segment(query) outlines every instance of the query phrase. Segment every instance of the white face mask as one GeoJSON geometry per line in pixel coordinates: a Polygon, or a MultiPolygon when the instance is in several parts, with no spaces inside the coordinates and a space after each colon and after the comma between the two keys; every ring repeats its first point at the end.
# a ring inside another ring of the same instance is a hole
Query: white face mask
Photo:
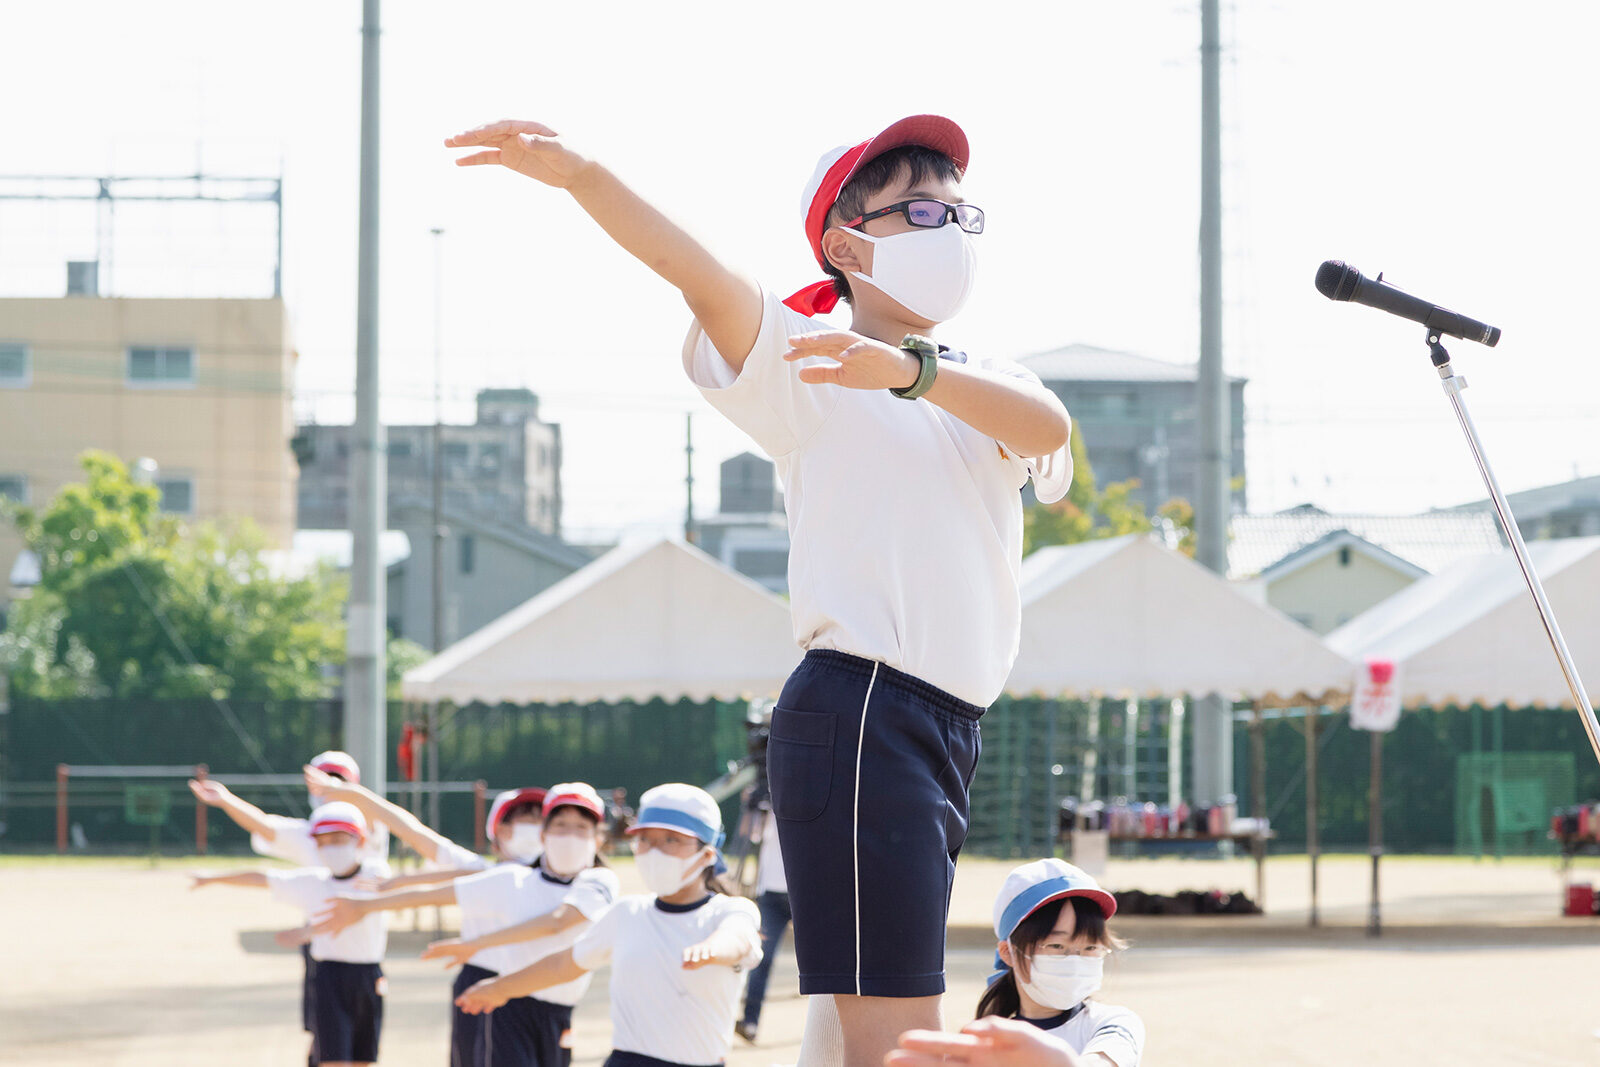
{"type": "Polygon", "coordinates": [[[689,857],[681,859],[670,855],[659,849],[652,849],[636,855],[635,867],[649,892],[657,896],[669,896],[681,890],[706,867],[699,852],[689,857]]]}
{"type": "Polygon", "coordinates": [[[1029,962],[1029,978],[1024,980],[1018,971],[1016,978],[1022,991],[1037,1004],[1058,1011],[1070,1010],[1100,988],[1103,975],[1104,957],[1034,955],[1029,962]]]}
{"type": "Polygon", "coordinates": [[[935,323],[949,321],[963,308],[975,285],[976,253],[972,237],[952,221],[940,227],[920,229],[885,237],[875,237],[858,230],[846,231],[874,245],[871,277],[851,270],[850,277],[874,287],[916,315],[935,323]]]}
{"type": "Polygon", "coordinates": [[[510,836],[502,845],[502,850],[512,861],[525,864],[532,864],[543,852],[542,829],[535,823],[515,823],[512,828],[510,836]]]}
{"type": "Polygon", "coordinates": [[[593,864],[596,853],[596,845],[593,837],[573,834],[551,834],[544,837],[544,866],[555,873],[563,875],[575,873],[593,864]]]}
{"type": "Polygon", "coordinates": [[[352,843],[347,844],[319,846],[317,852],[319,861],[336,876],[345,876],[360,864],[359,846],[352,843]]]}

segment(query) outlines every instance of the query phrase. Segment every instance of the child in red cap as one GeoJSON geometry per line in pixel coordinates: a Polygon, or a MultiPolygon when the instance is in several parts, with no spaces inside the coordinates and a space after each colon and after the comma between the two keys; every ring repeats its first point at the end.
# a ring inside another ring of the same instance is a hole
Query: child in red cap
{"type": "Polygon", "coordinates": [[[501,121],[449,138],[446,146],[479,148],[458,165],[500,164],[569,193],[617,243],[681,291],[695,319],[683,350],[685,369],[705,397],[773,457],[783,480],[791,540],[789,583],[795,636],[807,655],[785,686],[772,719],[769,755],[772,801],[787,872],[802,993],[832,999],[842,1030],[842,1053],[806,1045],[801,1061],[876,1067],[904,1029],[938,1027],[948,896],[967,823],[968,789],[978,756],[978,717],[1001,691],[1016,653],[1020,629],[1021,488],[1031,476],[1041,501],[1060,499],[1071,480],[1068,413],[1032,373],[1006,360],[954,350],[931,336],[960,310],[972,290],[984,213],[961,195],[969,154],[965,134],[946,118],[920,114],[894,123],[869,140],[825,154],[801,201],[802,225],[812,253],[829,278],[784,300],[716,257],[607,170],[537,122],[501,121]],[[848,331],[814,319],[841,299],[851,305],[848,331]]]}

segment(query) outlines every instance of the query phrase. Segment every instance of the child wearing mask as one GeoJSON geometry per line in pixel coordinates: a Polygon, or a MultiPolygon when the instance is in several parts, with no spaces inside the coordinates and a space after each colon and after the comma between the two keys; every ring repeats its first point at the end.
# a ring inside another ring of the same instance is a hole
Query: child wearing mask
{"type": "MultiPolygon", "coordinates": [[[[383,1017],[384,978],[381,967],[387,940],[386,917],[374,915],[341,931],[314,931],[308,947],[313,966],[310,973],[311,1061],[324,1067],[364,1067],[376,1062],[383,1017]]],[[[242,872],[220,875],[194,875],[192,889],[214,884],[268,889],[275,898],[298,907],[309,920],[360,876],[377,877],[377,860],[362,857],[362,846],[368,835],[366,820],[354,805],[335,802],[316,807],[307,823],[319,865],[288,871],[242,872]]]]}
{"type": "Polygon", "coordinates": [[[818,1017],[836,1012],[840,1053],[806,1044],[801,1063],[877,1067],[905,1028],[939,1026],[949,894],[967,826],[968,790],[978,757],[978,718],[1001,691],[1017,652],[1020,631],[1021,487],[1032,477],[1040,501],[1058,501],[1071,483],[1070,420],[1060,401],[1027,369],[991,354],[967,354],[932,339],[971,294],[985,213],[963,196],[970,147],[963,131],[946,117],[916,114],[822,157],[801,200],[802,228],[811,253],[828,278],[785,299],[719,258],[606,169],[539,122],[505,120],[450,137],[446,146],[473,149],[458,165],[501,165],[569,194],[615,242],[680,291],[694,318],[682,352],[685,370],[705,398],[774,458],[783,486],[792,546],[789,563],[793,631],[806,656],[785,686],[772,719],[768,769],[789,883],[800,986],[818,1017]],[[850,304],[849,330],[818,319],[840,299],[850,304]]]}
{"type": "Polygon", "coordinates": [[[613,1048],[604,1067],[673,1067],[720,1064],[727,1058],[744,970],[761,960],[758,912],[751,901],[723,894],[721,879],[722,813],[708,793],[688,784],[673,783],[654,787],[642,796],[635,824],[630,829],[638,871],[650,894],[622,898],[568,949],[518,971],[478,983],[457,1000],[464,1011],[497,1013],[517,997],[573,980],[609,963],[613,1048]]]}
{"type": "Polygon", "coordinates": [[[1023,1021],[1062,1041],[1085,1067],[1138,1067],[1144,1041],[1144,1024],[1133,1011],[1091,999],[1101,986],[1105,958],[1126,946],[1108,930],[1107,921],[1116,913],[1116,899],[1079,868],[1052,857],[1019,866],[1009,873],[993,908],[998,968],[977,1008],[979,1018],[995,1016],[1023,1021]]]}
{"type": "MultiPolygon", "coordinates": [[[[527,863],[513,860],[484,872],[461,877],[446,885],[330,902],[316,930],[337,930],[378,911],[456,903],[461,910],[462,942],[472,947],[464,953],[427,952],[425,958],[455,956],[465,963],[452,991],[455,995],[495,975],[521,969],[568,946],[621,895],[617,878],[598,856],[605,806],[593,788],[585,783],[562,783],[544,791],[536,827],[540,837],[539,855],[527,863]],[[520,937],[479,944],[473,940],[508,927],[519,927],[520,937]]],[[[564,1067],[571,1062],[571,1010],[587,990],[590,977],[586,974],[540,991],[539,996],[520,996],[489,1021],[465,1014],[452,1028],[452,1063],[461,1067],[564,1067]]],[[[527,856],[534,848],[521,830],[513,830],[502,847],[510,857],[527,856]]],[[[525,804],[512,796],[503,808],[504,823],[522,818],[525,804]]]]}

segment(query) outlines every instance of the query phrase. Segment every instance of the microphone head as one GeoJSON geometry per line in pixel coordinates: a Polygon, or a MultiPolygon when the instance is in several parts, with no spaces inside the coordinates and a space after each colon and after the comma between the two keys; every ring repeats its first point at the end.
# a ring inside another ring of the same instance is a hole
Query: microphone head
{"type": "Polygon", "coordinates": [[[1362,277],[1359,271],[1341,261],[1329,260],[1322,263],[1317,272],[1315,283],[1317,290],[1329,299],[1347,301],[1351,299],[1362,277]]]}

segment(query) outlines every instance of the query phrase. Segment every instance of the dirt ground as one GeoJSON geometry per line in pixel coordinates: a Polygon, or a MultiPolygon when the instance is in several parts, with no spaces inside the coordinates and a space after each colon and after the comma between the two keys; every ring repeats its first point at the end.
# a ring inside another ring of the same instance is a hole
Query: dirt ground
{"type": "MultiPolygon", "coordinates": [[[[1102,999],[1137,1009],[1149,1029],[1146,1064],[1215,1067],[1242,1065],[1600,1064],[1600,1008],[1591,991],[1600,960],[1600,920],[1558,918],[1561,879],[1552,861],[1387,858],[1383,870],[1385,933],[1380,939],[1365,935],[1368,860],[1356,857],[1325,858],[1320,867],[1321,928],[1307,928],[1308,867],[1293,856],[1268,863],[1266,917],[1128,918],[1116,925],[1133,946],[1110,968],[1102,999]]],[[[298,1028],[299,956],[274,948],[269,932],[295,923],[296,915],[257,891],[215,887],[191,894],[184,872],[196,866],[233,869],[240,861],[166,862],[154,869],[137,860],[33,860],[0,858],[0,903],[6,923],[0,957],[0,1063],[60,1065],[283,1065],[304,1063],[305,1038],[298,1028]]],[[[399,916],[386,965],[390,985],[381,1062],[388,1067],[438,1067],[446,1061],[448,974],[415,958],[435,916],[399,916]]],[[[952,1029],[969,1017],[990,966],[989,913],[1008,863],[965,860],[952,906],[946,1021],[952,1029]]],[[[1114,860],[1105,880],[1113,888],[1254,890],[1254,868],[1241,861],[1114,860]]],[[[739,1067],[794,1063],[804,1017],[787,948],[777,962],[756,1048],[737,1041],[728,1062],[739,1067]]],[[[576,1064],[599,1064],[610,1046],[604,971],[576,1013],[576,1064]]],[[[1600,867],[1575,872],[1600,883],[1600,867]]],[[[637,888],[624,863],[624,887],[637,888]]]]}

